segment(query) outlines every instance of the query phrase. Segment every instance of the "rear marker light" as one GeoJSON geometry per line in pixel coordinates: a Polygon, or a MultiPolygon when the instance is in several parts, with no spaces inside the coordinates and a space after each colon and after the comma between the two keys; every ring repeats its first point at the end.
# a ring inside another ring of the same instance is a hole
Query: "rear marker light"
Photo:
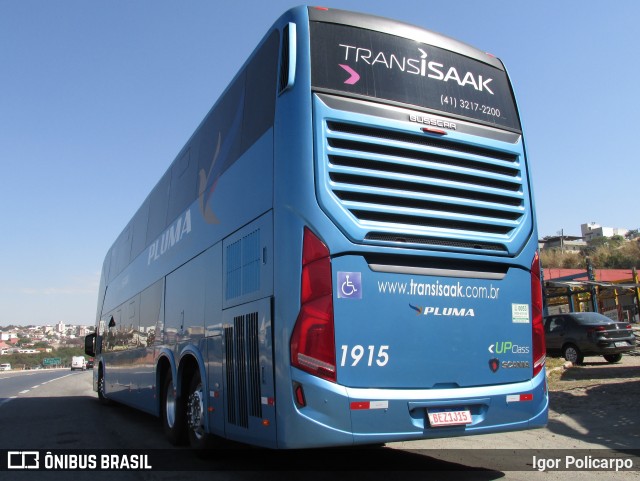
{"type": "Polygon", "coordinates": [[[306,405],[306,401],[303,388],[301,384],[294,383],[294,392],[296,403],[298,407],[305,407],[306,405]]]}
{"type": "Polygon", "coordinates": [[[428,127],[423,127],[421,130],[426,133],[428,133],[440,135],[447,135],[447,132],[444,130],[428,127]]]}

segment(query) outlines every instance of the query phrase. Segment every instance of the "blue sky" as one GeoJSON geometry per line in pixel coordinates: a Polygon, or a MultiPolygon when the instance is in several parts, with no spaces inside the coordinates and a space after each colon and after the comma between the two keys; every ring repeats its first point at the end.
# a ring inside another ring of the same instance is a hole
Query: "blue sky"
{"type": "MultiPolygon", "coordinates": [[[[195,0],[181,1],[0,0],[0,233],[0,324],[94,323],[99,274],[106,251],[273,21],[284,11],[300,2],[282,0],[258,1],[195,0]]],[[[579,224],[594,221],[610,227],[640,228],[636,198],[639,193],[636,143],[640,100],[637,85],[640,75],[636,52],[640,2],[633,0],[608,2],[558,1],[517,2],[512,0],[458,1],[403,0],[385,1],[342,0],[322,2],[324,6],[361,11],[394,18],[444,33],[501,57],[510,72],[519,103],[532,168],[540,235],[551,235],[564,228],[565,234],[579,234],[579,224]]]]}

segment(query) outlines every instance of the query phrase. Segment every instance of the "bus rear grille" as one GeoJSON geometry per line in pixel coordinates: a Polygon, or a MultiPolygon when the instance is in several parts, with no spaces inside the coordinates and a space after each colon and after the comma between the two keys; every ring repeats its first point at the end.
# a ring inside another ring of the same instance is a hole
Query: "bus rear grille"
{"type": "Polygon", "coordinates": [[[324,146],[329,188],[343,208],[352,214],[362,227],[369,230],[366,240],[391,240],[390,231],[409,230],[420,244],[446,245],[448,237],[450,246],[469,247],[493,250],[506,250],[500,244],[520,225],[524,217],[523,175],[519,154],[415,133],[332,120],[326,122],[324,146]],[[479,236],[497,239],[497,244],[466,242],[479,236]]]}

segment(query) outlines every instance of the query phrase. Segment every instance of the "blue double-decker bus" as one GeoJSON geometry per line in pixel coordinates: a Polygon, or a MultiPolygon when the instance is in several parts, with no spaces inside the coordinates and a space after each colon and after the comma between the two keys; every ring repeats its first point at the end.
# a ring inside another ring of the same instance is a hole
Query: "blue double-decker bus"
{"type": "Polygon", "coordinates": [[[537,235],[529,167],[512,87],[501,61],[468,45],[425,29],[387,19],[333,9],[298,7],[278,19],[166,171],[105,256],[99,293],[96,332],[85,340],[87,353],[94,356],[94,387],[101,400],[124,403],[160,417],[169,440],[202,448],[223,438],[277,449],[369,444],[525,429],[543,426],[547,420],[548,402],[537,235]]]}

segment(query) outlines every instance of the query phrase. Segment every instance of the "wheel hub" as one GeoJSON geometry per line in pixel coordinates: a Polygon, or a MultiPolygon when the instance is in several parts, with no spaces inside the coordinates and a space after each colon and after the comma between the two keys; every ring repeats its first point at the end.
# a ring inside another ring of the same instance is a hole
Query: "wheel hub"
{"type": "Polygon", "coordinates": [[[204,406],[203,401],[202,388],[200,384],[198,388],[191,393],[188,399],[187,406],[187,420],[189,427],[198,438],[202,437],[204,433],[203,420],[204,406]]]}

